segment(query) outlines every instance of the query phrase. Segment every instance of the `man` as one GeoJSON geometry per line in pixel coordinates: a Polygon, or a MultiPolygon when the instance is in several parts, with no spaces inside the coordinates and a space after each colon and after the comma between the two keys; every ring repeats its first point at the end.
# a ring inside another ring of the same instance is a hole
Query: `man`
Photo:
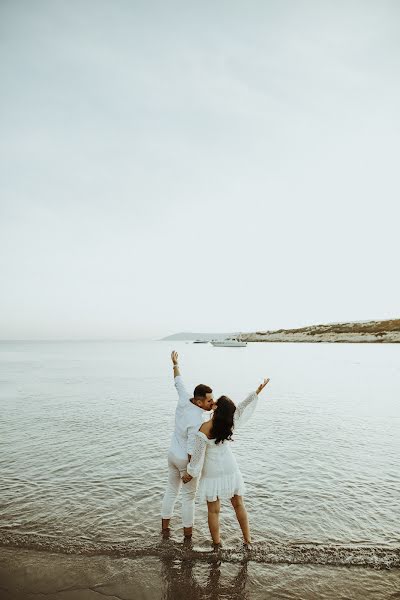
{"type": "Polygon", "coordinates": [[[175,426],[168,455],[168,465],[169,473],[168,482],[162,505],[162,533],[168,535],[170,531],[169,524],[179,492],[182,488],[182,518],[185,538],[191,538],[194,519],[194,507],[197,484],[197,479],[193,479],[182,487],[182,475],[186,472],[187,465],[190,460],[195,441],[195,437],[200,427],[210,416],[210,412],[215,406],[212,390],[209,386],[201,384],[196,387],[192,398],[186,389],[180,373],[178,361],[178,352],[172,351],[171,356],[173,365],[174,381],[178,396],[178,401],[175,413],[175,426]]]}

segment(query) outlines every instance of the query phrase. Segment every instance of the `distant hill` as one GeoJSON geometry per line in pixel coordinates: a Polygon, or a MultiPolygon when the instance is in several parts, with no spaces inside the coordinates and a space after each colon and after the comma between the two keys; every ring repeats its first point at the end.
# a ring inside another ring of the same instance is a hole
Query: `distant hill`
{"type": "Polygon", "coordinates": [[[393,319],[389,320],[371,321],[348,322],[316,325],[293,329],[282,329],[271,331],[259,331],[252,333],[242,333],[241,338],[246,341],[253,342],[313,342],[380,343],[400,343],[400,319],[393,319]]]}
{"type": "Polygon", "coordinates": [[[313,325],[305,327],[292,329],[282,329],[267,331],[260,331],[249,333],[203,333],[183,332],[167,336],[163,340],[189,341],[200,340],[217,340],[240,335],[242,340],[250,342],[296,342],[315,343],[320,342],[341,343],[400,343],[400,319],[392,319],[390,320],[347,322],[313,325]]]}
{"type": "Polygon", "coordinates": [[[217,340],[224,339],[229,336],[237,334],[227,333],[203,333],[183,332],[173,334],[169,336],[162,338],[162,341],[184,341],[205,340],[209,341],[210,340],[217,340]]]}

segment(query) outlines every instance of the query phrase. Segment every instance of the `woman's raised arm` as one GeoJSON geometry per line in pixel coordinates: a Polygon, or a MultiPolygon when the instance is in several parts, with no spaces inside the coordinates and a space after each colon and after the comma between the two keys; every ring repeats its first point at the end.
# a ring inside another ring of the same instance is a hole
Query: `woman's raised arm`
{"type": "Polygon", "coordinates": [[[270,380],[267,377],[257,388],[254,392],[250,393],[244,400],[237,405],[234,415],[234,426],[243,425],[252,415],[257,405],[258,396],[260,393],[266,386],[270,380]]]}

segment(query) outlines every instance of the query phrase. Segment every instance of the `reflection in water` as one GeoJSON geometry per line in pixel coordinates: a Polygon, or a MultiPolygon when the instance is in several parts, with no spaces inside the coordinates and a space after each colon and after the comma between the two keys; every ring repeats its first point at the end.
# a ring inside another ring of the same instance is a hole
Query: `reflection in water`
{"type": "Polygon", "coordinates": [[[204,581],[202,576],[193,572],[194,568],[198,563],[194,560],[183,556],[179,559],[172,553],[161,556],[162,568],[162,577],[164,581],[162,600],[216,600],[227,597],[231,600],[245,600],[249,597],[245,590],[247,581],[247,567],[248,561],[246,557],[240,565],[236,576],[228,580],[226,574],[221,577],[221,562],[218,558],[218,555],[210,556],[210,562],[200,565],[207,570],[206,581],[204,581]]]}

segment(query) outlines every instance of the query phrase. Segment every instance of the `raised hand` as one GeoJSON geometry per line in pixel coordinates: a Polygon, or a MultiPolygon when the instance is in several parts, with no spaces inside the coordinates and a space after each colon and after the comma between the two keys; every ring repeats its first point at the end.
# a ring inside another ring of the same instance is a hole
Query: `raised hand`
{"type": "Polygon", "coordinates": [[[172,351],[171,355],[171,359],[174,365],[177,364],[178,364],[178,352],[174,351],[172,351]]]}
{"type": "Polygon", "coordinates": [[[258,395],[266,386],[270,380],[269,378],[266,378],[258,387],[256,390],[256,394],[258,395]]]}

